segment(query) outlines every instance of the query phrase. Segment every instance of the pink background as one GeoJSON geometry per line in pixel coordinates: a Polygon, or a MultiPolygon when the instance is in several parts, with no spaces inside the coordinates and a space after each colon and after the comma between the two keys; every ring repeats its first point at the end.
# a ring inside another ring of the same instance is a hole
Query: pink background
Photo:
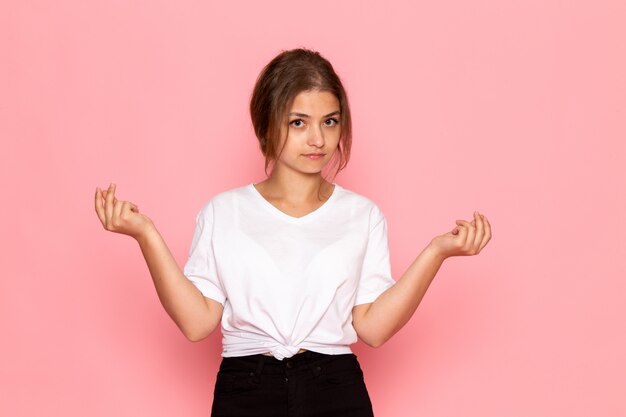
{"type": "Polygon", "coordinates": [[[493,226],[493,240],[478,257],[451,258],[443,266],[411,322],[381,349],[356,344],[377,416],[626,416],[625,258],[626,170],[626,3],[622,1],[485,1],[398,2],[322,1],[311,2],[93,1],[22,1],[0,2],[0,161],[2,209],[0,302],[1,416],[207,416],[221,347],[218,333],[196,344],[187,341],[161,306],[138,245],[130,237],[104,232],[93,210],[93,190],[117,182],[119,198],[133,201],[155,221],[181,266],[186,260],[197,210],[216,192],[263,179],[263,163],[246,109],[251,90],[261,67],[283,49],[305,46],[321,51],[334,65],[348,88],[354,116],[354,148],[351,162],[336,182],[376,201],[388,219],[392,266],[396,280],[433,236],[451,230],[456,219],[470,219],[475,208],[487,215],[493,226]]]}

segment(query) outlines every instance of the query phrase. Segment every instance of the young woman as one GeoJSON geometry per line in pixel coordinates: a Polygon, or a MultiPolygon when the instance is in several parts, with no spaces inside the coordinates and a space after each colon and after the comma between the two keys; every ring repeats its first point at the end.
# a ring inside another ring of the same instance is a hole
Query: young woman
{"type": "Polygon", "coordinates": [[[133,236],[139,243],[163,307],[190,341],[205,339],[220,323],[223,335],[223,355],[215,386],[212,416],[342,416],[373,416],[372,408],[359,363],[349,347],[359,338],[372,347],[379,347],[407,323],[446,257],[478,254],[491,239],[491,227],[485,216],[475,211],[472,222],[457,219],[455,229],[434,238],[396,283],[391,277],[385,217],[376,203],[325,178],[321,170],[336,163],[335,176],[348,162],[351,144],[351,117],[346,93],[331,64],[318,53],[302,48],[281,53],[264,68],[257,81],[250,104],[251,117],[265,160],[265,169],[272,167],[267,179],[216,194],[202,208],[196,218],[196,226],[187,263],[181,271],[152,221],[131,202],[116,200],[114,183],[106,190],[95,189],[95,211],[106,230],[133,236]]]}

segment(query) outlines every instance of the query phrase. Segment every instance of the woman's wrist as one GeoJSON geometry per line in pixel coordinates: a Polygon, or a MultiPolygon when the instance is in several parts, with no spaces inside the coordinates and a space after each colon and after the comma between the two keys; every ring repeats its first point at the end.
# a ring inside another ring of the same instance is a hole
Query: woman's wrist
{"type": "Polygon", "coordinates": [[[154,224],[151,221],[142,228],[141,232],[134,236],[133,236],[137,241],[141,245],[142,245],[153,239],[156,236],[158,236],[158,232],[154,224]]]}
{"type": "Polygon", "coordinates": [[[424,252],[426,256],[431,257],[441,262],[442,262],[448,257],[441,249],[441,248],[436,245],[432,242],[422,251],[424,252]]]}

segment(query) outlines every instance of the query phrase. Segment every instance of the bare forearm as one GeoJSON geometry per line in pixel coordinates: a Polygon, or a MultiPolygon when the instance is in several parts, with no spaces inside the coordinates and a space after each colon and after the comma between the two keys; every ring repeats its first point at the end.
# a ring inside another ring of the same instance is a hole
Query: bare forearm
{"type": "Polygon", "coordinates": [[[189,340],[198,340],[206,336],[213,331],[217,324],[217,312],[211,310],[203,295],[184,275],[162,237],[155,227],[151,227],[147,232],[137,239],[151,275],[159,298],[166,311],[189,340]]]}
{"type": "Polygon", "coordinates": [[[202,339],[207,336],[214,330],[221,318],[223,308],[219,302],[205,298],[202,294],[184,275],[171,253],[165,242],[158,232],[151,219],[144,214],[139,212],[138,206],[131,202],[115,199],[116,184],[111,183],[106,191],[96,187],[95,198],[95,208],[97,215],[105,230],[130,236],[136,239],[140,246],[153,280],[159,298],[166,311],[187,338],[193,341],[202,339]]]}
{"type": "Polygon", "coordinates": [[[369,307],[363,318],[362,328],[367,330],[366,336],[371,344],[375,346],[381,345],[390,338],[405,325],[415,312],[429,286],[445,259],[428,245],[419,255],[395,284],[379,296],[369,307]]]}
{"type": "Polygon", "coordinates": [[[490,240],[492,235],[491,225],[485,216],[475,211],[473,221],[457,220],[455,228],[447,233],[436,236],[420,254],[394,286],[390,288],[378,297],[373,303],[358,305],[353,308],[353,324],[360,338],[371,346],[380,346],[391,337],[406,324],[416,310],[429,286],[445,259],[452,256],[477,255],[490,240]]]}

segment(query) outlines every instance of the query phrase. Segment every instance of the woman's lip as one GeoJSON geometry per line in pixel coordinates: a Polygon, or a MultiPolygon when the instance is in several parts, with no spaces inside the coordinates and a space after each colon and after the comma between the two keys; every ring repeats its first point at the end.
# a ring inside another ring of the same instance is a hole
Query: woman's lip
{"type": "Polygon", "coordinates": [[[310,159],[318,159],[322,158],[325,154],[304,154],[304,156],[308,157],[310,159]]]}

